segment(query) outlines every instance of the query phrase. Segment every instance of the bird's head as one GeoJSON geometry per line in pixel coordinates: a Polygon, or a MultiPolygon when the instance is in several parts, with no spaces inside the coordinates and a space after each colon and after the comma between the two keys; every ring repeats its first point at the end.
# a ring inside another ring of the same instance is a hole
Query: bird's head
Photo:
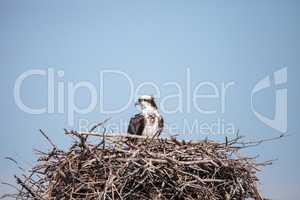
{"type": "Polygon", "coordinates": [[[157,109],[157,105],[156,105],[154,97],[149,95],[143,95],[139,97],[137,102],[135,104],[136,106],[140,106],[142,110],[147,109],[155,109],[155,110],[157,109]]]}

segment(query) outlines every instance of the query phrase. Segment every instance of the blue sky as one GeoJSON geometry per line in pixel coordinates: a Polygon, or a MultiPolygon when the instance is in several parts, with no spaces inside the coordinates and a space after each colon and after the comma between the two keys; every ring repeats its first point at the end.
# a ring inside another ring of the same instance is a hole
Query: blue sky
{"type": "MultiPolygon", "coordinates": [[[[163,102],[163,114],[168,124],[178,125],[175,133],[180,133],[184,128],[184,119],[189,123],[197,122],[213,125],[219,118],[224,126],[232,125],[250,139],[274,137],[282,133],[263,123],[255,116],[251,107],[251,92],[256,83],[267,76],[273,77],[272,73],[287,67],[288,79],[286,84],[278,87],[273,85],[255,95],[254,104],[256,110],[271,118],[275,115],[275,94],[278,89],[287,88],[288,94],[288,132],[291,136],[281,140],[265,144],[244,152],[254,155],[260,154],[259,160],[278,159],[273,166],[269,166],[259,174],[261,181],[260,187],[264,195],[273,199],[295,200],[299,196],[300,176],[298,172],[300,165],[299,152],[299,124],[297,120],[299,112],[299,86],[300,18],[298,1],[187,1],[67,1],[1,0],[0,5],[0,85],[2,93],[1,110],[0,157],[12,156],[26,164],[34,161],[33,148],[48,149],[47,145],[37,131],[41,127],[50,137],[63,147],[67,147],[68,141],[62,134],[62,128],[79,129],[79,120],[84,119],[91,123],[112,117],[111,123],[125,123],[136,111],[130,98],[135,93],[154,94],[159,102],[163,102]],[[22,85],[20,92],[23,103],[35,108],[46,107],[48,95],[47,76],[52,69],[55,75],[53,85],[55,96],[54,103],[54,113],[48,112],[35,115],[23,111],[16,102],[14,96],[14,87],[20,75],[33,69],[37,69],[47,74],[33,76],[27,79],[22,85]],[[91,104],[91,90],[83,88],[70,96],[70,87],[84,82],[88,82],[96,91],[96,105],[91,111],[85,114],[74,113],[73,125],[69,123],[70,101],[81,109],[91,104]],[[197,94],[219,94],[218,97],[197,99],[196,106],[215,112],[208,114],[201,113],[193,103],[193,92],[198,88],[197,94]],[[224,108],[222,112],[222,84],[234,83],[226,91],[224,108]],[[58,84],[64,85],[64,100],[57,101],[58,84]],[[124,107],[125,103],[129,103],[124,111],[113,114],[102,111],[124,107]],[[59,102],[65,106],[62,113],[57,112],[59,102]],[[101,76],[106,70],[110,70],[116,73],[106,73],[102,83],[101,76]],[[176,112],[170,114],[166,111],[175,110],[179,105],[183,107],[176,112]],[[200,83],[210,83],[204,86],[200,88],[200,83]],[[170,95],[175,95],[174,98],[165,99],[170,95]],[[159,88],[160,96],[155,89],[159,88]]],[[[6,160],[0,159],[0,181],[11,181],[11,177],[17,170],[6,160]]],[[[192,139],[206,137],[221,140],[225,137],[217,134],[202,134],[194,132],[179,137],[192,139]]],[[[6,192],[7,188],[0,186],[0,193],[6,192]]]]}

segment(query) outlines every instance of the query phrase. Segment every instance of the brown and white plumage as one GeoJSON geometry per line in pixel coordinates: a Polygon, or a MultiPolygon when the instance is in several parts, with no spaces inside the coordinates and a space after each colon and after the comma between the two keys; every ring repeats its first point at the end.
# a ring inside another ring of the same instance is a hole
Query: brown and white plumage
{"type": "Polygon", "coordinates": [[[135,104],[140,106],[141,108],[141,113],[137,114],[133,117],[130,120],[127,133],[128,132],[130,134],[147,136],[151,137],[155,136],[159,136],[163,129],[164,123],[164,121],[158,110],[153,96],[144,95],[139,98],[137,103],[135,104]]]}

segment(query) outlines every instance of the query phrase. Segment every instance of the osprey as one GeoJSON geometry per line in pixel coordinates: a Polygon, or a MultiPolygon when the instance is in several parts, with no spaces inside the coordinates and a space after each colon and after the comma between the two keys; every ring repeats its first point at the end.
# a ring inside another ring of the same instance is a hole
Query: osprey
{"type": "Polygon", "coordinates": [[[130,134],[146,136],[152,137],[157,136],[159,136],[163,129],[164,122],[162,117],[158,111],[158,109],[153,96],[144,95],[140,97],[139,96],[138,102],[135,103],[135,105],[139,105],[141,109],[141,113],[137,114],[133,117],[130,120],[127,133],[128,132],[130,134]]]}

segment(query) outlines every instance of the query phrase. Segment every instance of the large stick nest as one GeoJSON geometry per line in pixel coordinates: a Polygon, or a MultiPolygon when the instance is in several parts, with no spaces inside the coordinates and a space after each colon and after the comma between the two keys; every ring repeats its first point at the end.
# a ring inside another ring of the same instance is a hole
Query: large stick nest
{"type": "Polygon", "coordinates": [[[144,138],[140,136],[124,135],[111,135],[87,133],[81,133],[66,130],[66,134],[71,135],[75,140],[71,147],[66,151],[60,149],[42,132],[51,144],[53,148],[48,153],[38,152],[38,164],[30,170],[30,174],[15,178],[19,186],[17,194],[4,196],[18,199],[65,200],[128,199],[171,199],[178,200],[182,199],[221,200],[227,200],[262,199],[256,187],[257,179],[256,174],[258,167],[269,163],[256,163],[254,158],[243,157],[239,155],[240,149],[254,144],[240,142],[240,137],[221,143],[206,140],[200,141],[180,141],[173,138],[144,138]],[[98,144],[91,143],[87,138],[94,136],[99,137],[98,144]]]}

